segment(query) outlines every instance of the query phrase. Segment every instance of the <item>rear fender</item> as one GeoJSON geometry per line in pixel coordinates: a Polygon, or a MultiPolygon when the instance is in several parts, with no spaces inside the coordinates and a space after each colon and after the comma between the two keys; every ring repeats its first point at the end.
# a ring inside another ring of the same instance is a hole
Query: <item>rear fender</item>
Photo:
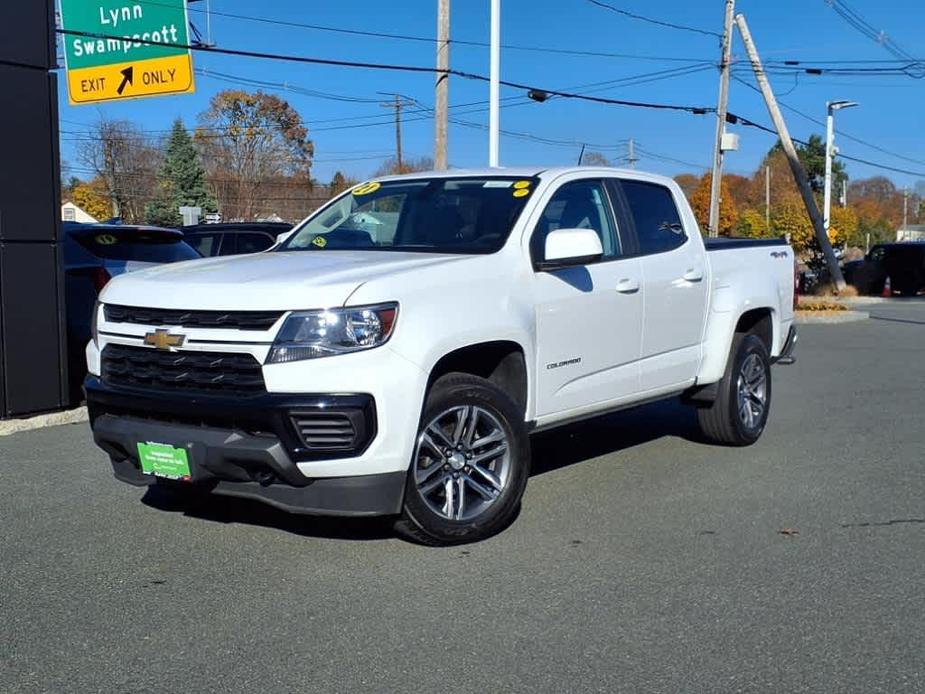
{"type": "Polygon", "coordinates": [[[758,309],[766,309],[771,311],[772,337],[769,351],[773,357],[779,354],[782,340],[779,309],[780,301],[779,293],[770,277],[764,280],[749,279],[750,291],[747,297],[743,297],[740,289],[732,285],[737,283],[727,283],[714,289],[711,299],[711,306],[706,327],[703,353],[704,357],[696,379],[697,384],[707,384],[719,381],[723,376],[731,347],[740,318],[748,312],[758,309]]]}

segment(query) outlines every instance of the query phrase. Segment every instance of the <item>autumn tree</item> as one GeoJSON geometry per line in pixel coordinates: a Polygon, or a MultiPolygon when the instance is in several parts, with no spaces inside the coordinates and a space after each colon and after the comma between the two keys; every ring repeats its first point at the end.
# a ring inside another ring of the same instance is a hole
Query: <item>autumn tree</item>
{"type": "Polygon", "coordinates": [[[128,223],[140,223],[143,219],[144,206],[153,196],[157,168],[160,160],[160,152],[133,123],[102,118],[78,145],[77,154],[79,161],[95,175],[104,185],[111,204],[111,211],[106,217],[120,217],[128,223]]]}
{"type": "Polygon", "coordinates": [[[804,253],[811,250],[811,244],[815,237],[814,228],[801,198],[797,195],[787,195],[774,206],[771,213],[771,223],[775,234],[786,236],[797,253],[804,253]]]}
{"type": "Polygon", "coordinates": [[[178,207],[185,206],[200,207],[204,213],[216,211],[216,203],[206,183],[206,174],[192,140],[181,119],[176,119],[171,134],[168,139],[162,164],[157,176],[157,187],[155,198],[145,208],[146,223],[164,226],[179,226],[182,222],[178,207]]]}
{"type": "Polygon", "coordinates": [[[848,207],[834,206],[831,211],[830,227],[828,235],[831,243],[835,245],[858,246],[864,246],[863,240],[859,236],[859,219],[857,214],[854,209],[848,207]]]}
{"type": "Polygon", "coordinates": [[[397,160],[394,156],[383,162],[372,175],[375,177],[433,170],[434,165],[433,160],[429,157],[412,158],[410,159],[404,157],[400,168],[397,160]]]}
{"type": "MultiPolygon", "coordinates": [[[[712,174],[708,173],[702,176],[690,199],[690,202],[703,233],[708,233],[709,213],[711,192],[712,174]]],[[[720,185],[719,234],[725,236],[731,235],[735,229],[738,216],[736,210],[735,203],[724,178],[720,185]]]]}
{"type": "Polygon", "coordinates": [[[89,182],[71,181],[69,197],[73,203],[99,221],[109,220],[112,212],[111,203],[105,184],[101,179],[97,178],[89,182]]]}
{"type": "Polygon", "coordinates": [[[311,169],[314,146],[299,113],[284,99],[258,91],[253,93],[237,90],[226,90],[213,97],[207,110],[200,115],[195,139],[202,153],[209,179],[217,195],[223,216],[228,219],[253,219],[268,212],[265,204],[270,197],[286,199],[294,197],[291,192],[281,195],[267,195],[268,191],[295,184],[307,192],[311,185],[311,169]]]}
{"type": "Polygon", "coordinates": [[[356,179],[346,176],[340,171],[336,171],[329,185],[330,196],[333,197],[337,195],[358,183],[356,179]]]}
{"type": "MultiPolygon", "coordinates": [[[[821,135],[813,134],[805,144],[796,145],[797,156],[806,171],[809,183],[814,192],[821,193],[824,189],[824,184],[826,164],[826,145],[821,135]]],[[[847,177],[845,170],[844,163],[836,159],[832,165],[832,184],[833,190],[839,190],[847,177]]],[[[783,154],[783,147],[779,139],[768,154],[783,154]]]]}
{"type": "Polygon", "coordinates": [[[765,215],[754,208],[746,208],[739,217],[736,228],[736,235],[751,238],[760,238],[772,236],[772,232],[765,215]]]}

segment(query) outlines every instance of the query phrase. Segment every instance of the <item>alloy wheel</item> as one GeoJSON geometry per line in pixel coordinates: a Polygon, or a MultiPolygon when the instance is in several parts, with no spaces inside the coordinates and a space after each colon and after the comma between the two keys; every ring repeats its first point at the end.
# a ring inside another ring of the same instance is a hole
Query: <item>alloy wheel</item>
{"type": "Polygon", "coordinates": [[[419,436],[414,457],[414,482],[418,492],[431,511],[445,519],[456,521],[469,521],[479,516],[501,496],[511,477],[511,446],[507,432],[497,417],[482,407],[468,405],[450,408],[433,418],[424,428],[419,436]]]}

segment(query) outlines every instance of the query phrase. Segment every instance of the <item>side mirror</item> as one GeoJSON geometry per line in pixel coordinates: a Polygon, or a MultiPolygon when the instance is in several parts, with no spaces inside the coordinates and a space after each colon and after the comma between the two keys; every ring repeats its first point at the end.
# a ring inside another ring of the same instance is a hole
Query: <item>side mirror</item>
{"type": "Polygon", "coordinates": [[[554,230],[547,235],[545,242],[545,259],[538,264],[538,269],[545,271],[581,265],[596,261],[603,256],[603,248],[597,232],[592,229],[572,228],[554,230]]]}

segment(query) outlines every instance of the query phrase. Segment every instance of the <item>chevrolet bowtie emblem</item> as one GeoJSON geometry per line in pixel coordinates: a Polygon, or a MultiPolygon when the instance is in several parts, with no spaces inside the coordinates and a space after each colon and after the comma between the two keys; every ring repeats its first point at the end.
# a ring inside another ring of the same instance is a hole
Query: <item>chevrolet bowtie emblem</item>
{"type": "Polygon", "coordinates": [[[166,329],[157,329],[153,332],[146,333],[144,340],[144,344],[155,347],[160,350],[167,350],[180,347],[185,343],[186,336],[181,334],[172,334],[166,329]]]}

